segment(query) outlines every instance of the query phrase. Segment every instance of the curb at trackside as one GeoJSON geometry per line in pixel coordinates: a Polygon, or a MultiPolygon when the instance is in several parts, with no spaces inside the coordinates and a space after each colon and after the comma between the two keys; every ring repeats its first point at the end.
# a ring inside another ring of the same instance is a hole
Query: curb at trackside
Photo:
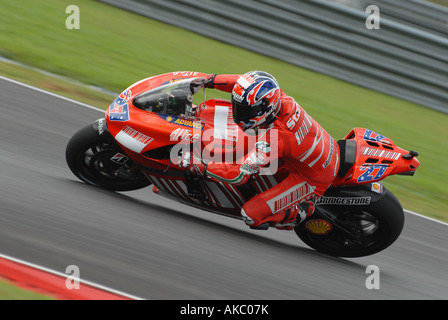
{"type": "Polygon", "coordinates": [[[144,299],[116,290],[88,281],[77,279],[79,285],[70,289],[67,285],[67,280],[71,275],[62,273],[34,264],[5,255],[0,254],[0,277],[10,282],[19,287],[62,300],[142,300],[144,299]]]}

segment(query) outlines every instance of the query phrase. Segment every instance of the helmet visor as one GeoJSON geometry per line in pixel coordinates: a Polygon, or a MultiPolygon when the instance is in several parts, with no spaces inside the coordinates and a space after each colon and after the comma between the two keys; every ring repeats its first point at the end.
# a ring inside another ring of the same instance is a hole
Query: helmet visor
{"type": "Polygon", "coordinates": [[[232,106],[233,118],[236,123],[240,123],[242,122],[247,123],[251,120],[265,113],[266,109],[266,103],[264,98],[255,104],[251,106],[246,104],[241,104],[236,102],[232,100],[232,106]]]}

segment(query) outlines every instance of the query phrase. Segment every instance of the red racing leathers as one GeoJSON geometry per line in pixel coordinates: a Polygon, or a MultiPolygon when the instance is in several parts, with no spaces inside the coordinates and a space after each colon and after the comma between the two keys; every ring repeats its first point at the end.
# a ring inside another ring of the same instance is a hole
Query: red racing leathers
{"type": "MultiPolygon", "coordinates": [[[[292,207],[303,201],[319,198],[331,184],[336,175],[339,164],[339,148],[335,140],[298,104],[281,90],[280,110],[275,121],[256,138],[256,146],[249,146],[243,160],[237,163],[219,162],[209,162],[206,167],[206,177],[234,184],[243,184],[247,182],[250,176],[268,166],[272,167],[273,163],[285,162],[289,172],[286,178],[270,189],[250,199],[243,207],[241,213],[243,220],[250,226],[255,227],[267,222],[272,226],[282,227],[286,223],[293,221],[296,217],[291,217],[292,207]]],[[[214,76],[214,88],[222,91],[231,92],[240,75],[227,75],[223,74],[214,76]]]]}

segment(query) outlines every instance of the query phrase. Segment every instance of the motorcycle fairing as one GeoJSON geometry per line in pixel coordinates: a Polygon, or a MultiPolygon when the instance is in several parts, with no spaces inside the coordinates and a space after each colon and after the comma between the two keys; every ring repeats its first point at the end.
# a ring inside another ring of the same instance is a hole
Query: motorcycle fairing
{"type": "Polygon", "coordinates": [[[415,157],[417,153],[413,151],[409,151],[398,147],[389,139],[368,129],[362,128],[354,128],[343,140],[339,142],[341,162],[337,176],[332,185],[335,186],[344,184],[345,185],[370,183],[381,180],[390,175],[401,174],[412,175],[419,165],[418,161],[415,157]]]}
{"type": "MultiPolygon", "coordinates": [[[[112,107],[107,110],[105,116],[110,134],[115,138],[126,153],[141,169],[156,188],[158,193],[178,199],[178,201],[201,207],[214,212],[239,217],[241,208],[250,198],[271,188],[282,180],[287,170],[279,170],[275,176],[253,175],[246,185],[238,186],[220,181],[219,182],[208,179],[200,179],[200,184],[206,196],[200,200],[189,197],[184,172],[172,162],[171,151],[180,144],[190,145],[200,134],[203,150],[210,154],[217,153],[223,155],[234,152],[233,147],[236,141],[245,136],[238,126],[226,128],[226,134],[214,134],[215,108],[226,112],[227,117],[220,117],[223,126],[226,118],[231,118],[231,105],[229,101],[220,99],[211,99],[198,104],[196,111],[197,118],[163,114],[138,108],[133,105],[134,98],[147,92],[155,92],[159,89],[175,87],[174,84],[181,85],[191,80],[205,78],[205,74],[183,72],[181,73],[170,73],[142,80],[126,89],[115,101],[112,107]],[[112,121],[111,112],[116,105],[128,105],[129,117],[128,121],[112,121]],[[204,141],[202,134],[208,130],[213,132],[211,140],[204,141]]],[[[418,162],[410,152],[399,148],[389,139],[368,129],[354,128],[339,144],[341,150],[339,155],[341,162],[337,176],[332,186],[368,184],[368,186],[388,175],[413,171],[418,167],[418,162]]],[[[353,203],[357,201],[367,201],[365,197],[373,197],[369,195],[353,200],[333,200],[353,203]]],[[[338,203],[337,208],[344,207],[338,203]]]]}

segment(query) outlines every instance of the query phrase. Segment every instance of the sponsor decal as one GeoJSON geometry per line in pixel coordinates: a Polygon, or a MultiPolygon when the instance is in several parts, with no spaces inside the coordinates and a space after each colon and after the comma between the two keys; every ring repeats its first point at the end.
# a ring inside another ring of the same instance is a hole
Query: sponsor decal
{"type": "Polygon", "coordinates": [[[178,75],[185,77],[193,77],[197,75],[198,73],[199,72],[185,71],[179,71],[171,73],[176,76],[177,75],[178,75]]]}
{"type": "Polygon", "coordinates": [[[234,92],[232,94],[232,98],[236,101],[240,103],[243,101],[243,97],[240,95],[234,92]]]}
{"type": "Polygon", "coordinates": [[[128,121],[130,117],[129,116],[129,108],[127,102],[130,98],[132,94],[131,90],[127,89],[129,90],[126,90],[117,97],[112,103],[109,108],[109,119],[112,121],[128,121]]]}
{"type": "Polygon", "coordinates": [[[116,153],[115,155],[111,157],[111,161],[112,161],[118,164],[124,164],[130,159],[127,156],[121,153],[116,153]]]}
{"type": "Polygon", "coordinates": [[[371,197],[329,197],[323,196],[315,203],[318,205],[329,205],[327,204],[334,205],[369,205],[371,201],[371,197]]]}
{"type": "Polygon", "coordinates": [[[184,129],[178,128],[174,130],[173,130],[170,135],[170,141],[179,141],[196,142],[199,138],[200,140],[200,135],[201,134],[197,133],[193,135],[192,130],[188,129],[184,129]]]}
{"type": "Polygon", "coordinates": [[[200,121],[184,119],[185,118],[180,118],[175,116],[171,116],[162,114],[158,114],[158,116],[168,122],[190,128],[202,130],[205,124],[200,121]]]}
{"type": "Polygon", "coordinates": [[[381,194],[384,192],[384,188],[382,184],[377,182],[376,182],[372,183],[372,185],[371,190],[376,193],[381,194]]]}
{"type": "Polygon", "coordinates": [[[262,154],[258,152],[254,151],[246,158],[244,162],[240,167],[240,171],[246,174],[254,174],[258,173],[260,169],[267,161],[266,157],[262,154]]]}
{"type": "Polygon", "coordinates": [[[267,155],[271,150],[269,143],[265,141],[259,141],[255,143],[255,150],[245,159],[244,163],[240,166],[240,171],[246,174],[255,174],[259,172],[262,166],[268,163],[268,157],[267,155]]]}
{"type": "Polygon", "coordinates": [[[105,130],[107,129],[106,119],[104,118],[103,118],[96,120],[96,121],[98,133],[99,135],[103,135],[105,130]]]}
{"type": "Polygon", "coordinates": [[[304,198],[314,193],[316,187],[312,186],[306,182],[296,185],[279,195],[266,202],[270,208],[272,213],[274,214],[286,208],[304,198]]]}
{"type": "Polygon", "coordinates": [[[320,219],[313,219],[306,223],[305,228],[313,234],[324,235],[328,234],[328,232],[332,230],[332,227],[330,223],[324,220],[320,219]]]}
{"type": "Polygon", "coordinates": [[[141,133],[138,131],[126,125],[115,137],[118,142],[127,148],[135,152],[139,153],[150,143],[154,140],[154,139],[141,133]]]}
{"type": "Polygon", "coordinates": [[[327,168],[331,161],[333,155],[334,149],[334,139],[332,138],[330,138],[330,149],[329,154],[326,160],[322,166],[324,169],[327,168]]]}

